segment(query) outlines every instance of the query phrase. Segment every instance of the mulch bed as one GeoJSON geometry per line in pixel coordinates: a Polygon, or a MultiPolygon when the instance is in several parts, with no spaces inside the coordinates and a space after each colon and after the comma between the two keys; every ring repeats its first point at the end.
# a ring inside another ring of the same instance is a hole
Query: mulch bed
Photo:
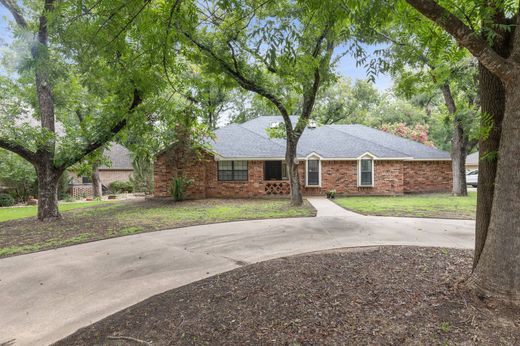
{"type": "Polygon", "coordinates": [[[159,294],[83,329],[60,341],[55,345],[138,345],[137,340],[154,345],[260,345],[368,345],[400,345],[404,344],[425,345],[514,345],[520,343],[520,309],[489,300],[481,300],[464,289],[460,282],[470,273],[472,251],[432,248],[400,247],[345,249],[277,259],[247,266],[159,294]]]}

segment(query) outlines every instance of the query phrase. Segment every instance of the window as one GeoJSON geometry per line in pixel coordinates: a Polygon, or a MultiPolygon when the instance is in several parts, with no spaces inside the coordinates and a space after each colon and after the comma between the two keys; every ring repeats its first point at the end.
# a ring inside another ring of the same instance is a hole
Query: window
{"type": "Polygon", "coordinates": [[[81,177],[82,179],[82,184],[88,184],[92,183],[91,178],[87,176],[83,176],[81,177]]]}
{"type": "Polygon", "coordinates": [[[264,166],[264,180],[286,180],[287,178],[287,166],[284,161],[265,161],[264,166]]]}
{"type": "Polygon", "coordinates": [[[364,158],[359,161],[359,172],[358,185],[360,186],[369,187],[373,186],[373,160],[371,159],[364,158]]]}
{"type": "Polygon", "coordinates": [[[320,184],[320,164],[319,160],[307,160],[307,185],[310,186],[319,186],[320,184]]]}
{"type": "Polygon", "coordinates": [[[248,161],[218,161],[218,181],[248,181],[248,161]]]}

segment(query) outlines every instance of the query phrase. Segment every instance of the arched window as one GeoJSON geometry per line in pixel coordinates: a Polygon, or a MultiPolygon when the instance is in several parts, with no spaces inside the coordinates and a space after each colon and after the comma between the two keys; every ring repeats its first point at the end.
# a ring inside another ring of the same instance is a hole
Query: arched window
{"type": "Polygon", "coordinates": [[[358,186],[363,187],[374,187],[374,159],[370,156],[366,155],[358,160],[358,186]]]}
{"type": "Polygon", "coordinates": [[[321,162],[319,157],[313,155],[307,158],[306,163],[306,186],[313,187],[321,187],[321,162]]]}

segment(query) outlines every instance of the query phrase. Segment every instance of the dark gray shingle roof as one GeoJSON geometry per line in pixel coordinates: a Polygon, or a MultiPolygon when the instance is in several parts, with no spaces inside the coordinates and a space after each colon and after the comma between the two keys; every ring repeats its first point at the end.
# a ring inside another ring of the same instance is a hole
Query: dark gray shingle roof
{"type": "MultiPolygon", "coordinates": [[[[379,158],[421,159],[425,160],[432,159],[450,159],[449,153],[431,147],[375,129],[361,125],[327,125],[314,128],[306,128],[300,139],[297,150],[298,157],[302,158],[315,153],[326,159],[343,159],[356,158],[368,152],[379,158]]],[[[232,124],[216,130],[216,139],[212,143],[214,151],[223,158],[283,158],[285,154],[285,139],[270,139],[266,131],[273,123],[283,121],[281,116],[262,116],[241,124],[232,124]]],[[[293,123],[297,122],[297,117],[291,117],[293,123]]]]}
{"type": "Polygon", "coordinates": [[[109,149],[105,150],[104,155],[108,157],[112,164],[109,167],[105,166],[101,166],[100,169],[123,170],[129,170],[133,169],[131,156],[129,150],[123,146],[116,143],[112,143],[109,149]]]}
{"type": "Polygon", "coordinates": [[[467,156],[466,160],[466,164],[473,165],[478,165],[479,163],[479,153],[478,151],[476,152],[471,154],[467,156]]]}

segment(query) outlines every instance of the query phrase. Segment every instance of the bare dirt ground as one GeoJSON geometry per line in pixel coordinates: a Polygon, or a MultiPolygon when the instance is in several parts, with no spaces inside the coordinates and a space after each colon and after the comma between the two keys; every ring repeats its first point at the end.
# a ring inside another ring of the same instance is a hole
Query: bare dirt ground
{"type": "Polygon", "coordinates": [[[454,344],[475,345],[520,345],[520,308],[478,298],[464,288],[462,281],[470,274],[472,251],[434,248],[400,247],[371,248],[346,249],[282,258],[247,266],[159,294],[83,329],[60,341],[55,345],[217,345],[342,345],[346,344],[381,345],[450,345],[454,344]]]}

